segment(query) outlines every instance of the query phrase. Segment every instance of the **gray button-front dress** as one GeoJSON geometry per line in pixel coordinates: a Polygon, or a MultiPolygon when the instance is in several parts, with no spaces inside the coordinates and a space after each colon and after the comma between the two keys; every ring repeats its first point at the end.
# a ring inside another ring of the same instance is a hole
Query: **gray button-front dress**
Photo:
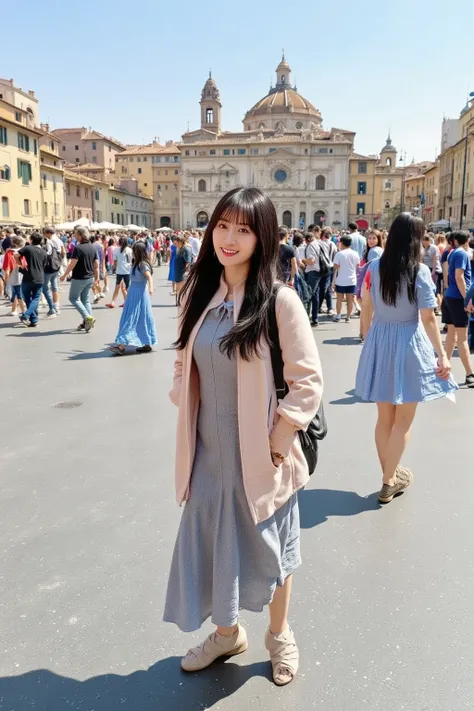
{"type": "Polygon", "coordinates": [[[259,613],[271,601],[275,590],[301,564],[299,513],[296,493],[267,520],[257,525],[253,522],[244,490],[238,429],[236,360],[222,353],[218,345],[233,325],[232,304],[228,301],[208,313],[196,337],[193,356],[199,372],[200,388],[200,407],[197,426],[196,449],[191,478],[190,497],[184,509],[172,560],[163,620],[176,624],[184,632],[196,631],[210,615],[215,625],[230,626],[237,623],[240,608],[259,613]]]}

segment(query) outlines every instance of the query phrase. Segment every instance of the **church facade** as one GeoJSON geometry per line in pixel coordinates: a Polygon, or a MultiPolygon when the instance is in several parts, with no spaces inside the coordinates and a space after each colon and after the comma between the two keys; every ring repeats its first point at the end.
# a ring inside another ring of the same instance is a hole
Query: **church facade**
{"type": "Polygon", "coordinates": [[[355,132],[333,128],[324,131],[320,111],[297,92],[291,81],[291,69],[283,56],[276,70],[276,83],[265,97],[255,104],[244,116],[242,132],[223,132],[221,122],[222,107],[219,89],[210,74],[201,93],[201,128],[182,135],[181,151],[182,184],[181,188],[182,226],[187,227],[205,227],[217,202],[229,190],[237,186],[256,187],[265,191],[271,198],[276,208],[279,223],[303,229],[313,222],[323,225],[347,226],[349,210],[349,159],[353,151],[355,132]]]}

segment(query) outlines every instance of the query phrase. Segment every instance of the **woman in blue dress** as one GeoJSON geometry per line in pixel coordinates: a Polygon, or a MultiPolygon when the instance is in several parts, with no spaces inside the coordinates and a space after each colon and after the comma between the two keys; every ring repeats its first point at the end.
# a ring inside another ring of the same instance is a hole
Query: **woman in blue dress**
{"type": "Polygon", "coordinates": [[[408,469],[400,466],[400,461],[408,441],[418,403],[440,398],[458,388],[451,375],[451,367],[442,343],[435,315],[436,299],[430,270],[421,262],[421,240],[424,233],[423,221],[404,212],[396,218],[391,227],[383,255],[369,264],[363,290],[364,332],[365,341],[358,368],[356,382],[356,394],[364,400],[378,403],[378,419],[375,431],[375,439],[384,481],[378,499],[386,504],[412,483],[413,475],[408,469]]]}
{"type": "Polygon", "coordinates": [[[152,351],[152,347],[156,342],[156,332],[150,297],[153,293],[152,268],[148,256],[145,242],[139,241],[133,244],[133,258],[130,285],[125,302],[115,343],[109,350],[116,355],[124,355],[127,346],[136,346],[136,353],[146,353],[152,351]]]}
{"type": "Polygon", "coordinates": [[[175,262],[177,250],[175,239],[173,237],[171,245],[171,254],[169,266],[168,281],[172,281],[172,293],[174,294],[176,293],[175,272],[175,262]]]}

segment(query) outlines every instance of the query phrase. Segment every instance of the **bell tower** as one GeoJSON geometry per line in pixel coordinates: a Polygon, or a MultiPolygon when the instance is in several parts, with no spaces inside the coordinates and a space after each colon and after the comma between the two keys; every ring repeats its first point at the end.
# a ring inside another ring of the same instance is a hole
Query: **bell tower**
{"type": "Polygon", "coordinates": [[[221,113],[222,105],[220,101],[220,93],[210,71],[209,76],[202,90],[200,105],[201,105],[201,128],[217,133],[221,133],[221,113]]]}

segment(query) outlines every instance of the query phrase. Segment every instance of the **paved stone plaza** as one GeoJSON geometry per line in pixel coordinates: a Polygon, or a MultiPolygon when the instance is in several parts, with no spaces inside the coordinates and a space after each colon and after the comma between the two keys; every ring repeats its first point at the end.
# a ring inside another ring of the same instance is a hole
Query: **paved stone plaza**
{"type": "MultiPolygon", "coordinates": [[[[96,308],[97,325],[89,335],[74,332],[80,318],[68,305],[57,320],[40,320],[40,329],[22,329],[12,317],[0,316],[0,357],[2,378],[1,445],[1,575],[0,711],[193,711],[288,710],[367,711],[459,711],[473,708],[474,600],[472,421],[474,410],[474,392],[461,389],[455,405],[445,400],[420,406],[406,460],[415,473],[415,487],[384,508],[377,503],[380,480],[373,438],[375,406],[356,402],[352,392],[360,349],[357,320],[347,324],[322,323],[316,333],[325,377],[325,402],[330,432],[321,449],[320,467],[300,499],[304,563],[295,576],[291,618],[302,656],[298,680],[282,690],[273,685],[263,639],[267,616],[242,612],[251,647],[246,654],[190,677],[179,671],[180,656],[212,629],[208,622],[198,634],[186,635],[161,620],[168,569],[180,514],[175,502],[173,477],[175,410],[166,397],[171,384],[176,313],[163,268],[155,273],[154,311],[160,344],[154,354],[114,358],[102,350],[115,336],[121,309],[96,308]],[[80,407],[53,407],[61,403],[80,403],[80,407]]],[[[460,361],[453,359],[457,380],[463,379],[460,361]]]]}

